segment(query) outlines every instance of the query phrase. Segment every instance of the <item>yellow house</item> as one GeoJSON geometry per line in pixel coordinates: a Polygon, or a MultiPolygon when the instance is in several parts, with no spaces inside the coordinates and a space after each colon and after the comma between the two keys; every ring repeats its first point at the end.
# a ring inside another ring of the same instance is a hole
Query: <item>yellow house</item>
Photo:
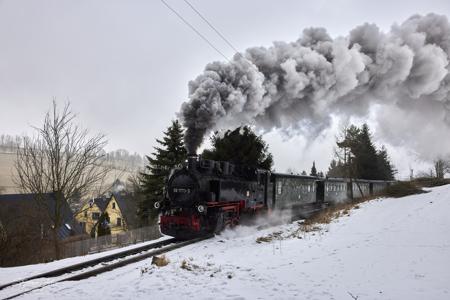
{"type": "Polygon", "coordinates": [[[111,197],[106,207],[105,211],[108,215],[109,226],[112,234],[117,234],[131,229],[136,227],[137,223],[137,212],[135,203],[130,196],[124,193],[112,193],[111,197]]]}
{"type": "Polygon", "coordinates": [[[76,213],[75,217],[77,221],[81,226],[86,233],[92,236],[96,236],[97,234],[96,230],[93,230],[97,224],[107,205],[110,199],[108,198],[96,198],[87,202],[78,213],[76,213]]]}
{"type": "Polygon", "coordinates": [[[110,197],[106,198],[97,198],[92,200],[85,204],[81,210],[76,215],[76,219],[87,233],[93,235],[97,236],[97,230],[95,229],[102,214],[107,214],[107,221],[112,235],[121,233],[136,227],[137,223],[137,214],[135,202],[131,198],[130,196],[124,193],[112,193],[110,197]]]}

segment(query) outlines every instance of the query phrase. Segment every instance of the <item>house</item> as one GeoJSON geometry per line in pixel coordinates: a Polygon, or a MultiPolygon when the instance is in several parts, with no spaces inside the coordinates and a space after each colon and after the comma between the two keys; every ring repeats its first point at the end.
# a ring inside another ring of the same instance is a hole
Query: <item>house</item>
{"type": "Polygon", "coordinates": [[[101,215],[105,212],[106,207],[110,199],[105,197],[96,198],[92,199],[82,206],[81,210],[76,213],[75,217],[77,221],[82,228],[84,232],[92,236],[96,236],[96,231],[95,229],[97,225],[101,215]]]}
{"type": "Polygon", "coordinates": [[[65,200],[58,204],[54,193],[48,193],[46,194],[12,194],[0,195],[0,219],[1,227],[0,240],[1,246],[0,265],[5,266],[32,263],[49,260],[54,258],[53,248],[54,234],[54,225],[58,215],[59,217],[60,225],[56,233],[56,238],[60,241],[83,233],[78,224],[75,220],[68,204],[65,200]],[[57,204],[60,206],[59,213],[56,210],[57,204]]]}
{"type": "Polygon", "coordinates": [[[121,192],[122,193],[112,193],[109,201],[104,212],[108,214],[109,226],[111,230],[111,234],[116,234],[127,231],[134,228],[138,227],[137,207],[136,203],[130,194],[125,193],[121,192]]]}
{"type": "Polygon", "coordinates": [[[96,236],[98,223],[102,215],[105,214],[108,226],[110,229],[112,235],[121,233],[137,227],[138,223],[137,211],[137,207],[135,202],[131,195],[123,192],[112,192],[109,197],[96,198],[86,203],[76,215],[76,219],[86,232],[92,236],[96,236]]]}

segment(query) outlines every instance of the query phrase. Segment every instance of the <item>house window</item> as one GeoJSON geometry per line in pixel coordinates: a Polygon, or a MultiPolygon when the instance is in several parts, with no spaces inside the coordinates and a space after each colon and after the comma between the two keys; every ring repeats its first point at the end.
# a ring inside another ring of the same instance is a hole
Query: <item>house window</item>
{"type": "Polygon", "coordinates": [[[92,213],[92,219],[94,220],[98,220],[100,216],[100,213],[94,212],[96,213],[92,213]]]}
{"type": "Polygon", "coordinates": [[[121,218],[117,218],[117,226],[122,226],[122,222],[121,218]]]}
{"type": "Polygon", "coordinates": [[[116,207],[115,203],[113,201],[112,205],[112,209],[115,209],[116,207]]]}

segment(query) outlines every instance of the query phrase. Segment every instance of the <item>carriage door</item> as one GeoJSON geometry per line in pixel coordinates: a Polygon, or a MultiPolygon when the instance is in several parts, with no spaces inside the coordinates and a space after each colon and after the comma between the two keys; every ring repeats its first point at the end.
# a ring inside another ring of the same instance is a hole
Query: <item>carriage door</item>
{"type": "Polygon", "coordinates": [[[324,181],[316,181],[316,202],[321,203],[325,202],[324,201],[325,191],[325,185],[324,181]]]}

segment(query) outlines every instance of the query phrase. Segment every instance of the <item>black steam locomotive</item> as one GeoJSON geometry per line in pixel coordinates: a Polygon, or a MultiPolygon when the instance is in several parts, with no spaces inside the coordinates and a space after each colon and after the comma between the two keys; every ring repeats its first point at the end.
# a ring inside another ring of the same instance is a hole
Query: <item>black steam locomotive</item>
{"type": "Polygon", "coordinates": [[[304,217],[322,208],[330,203],[342,202],[347,200],[381,192],[389,183],[385,181],[336,179],[273,173],[266,170],[236,165],[230,163],[201,159],[191,155],[182,167],[172,170],[167,182],[164,200],[154,205],[160,212],[160,228],[162,233],[181,239],[189,239],[207,234],[220,232],[224,227],[238,224],[244,217],[262,213],[269,213],[274,210],[288,210],[294,216],[304,217]]]}

